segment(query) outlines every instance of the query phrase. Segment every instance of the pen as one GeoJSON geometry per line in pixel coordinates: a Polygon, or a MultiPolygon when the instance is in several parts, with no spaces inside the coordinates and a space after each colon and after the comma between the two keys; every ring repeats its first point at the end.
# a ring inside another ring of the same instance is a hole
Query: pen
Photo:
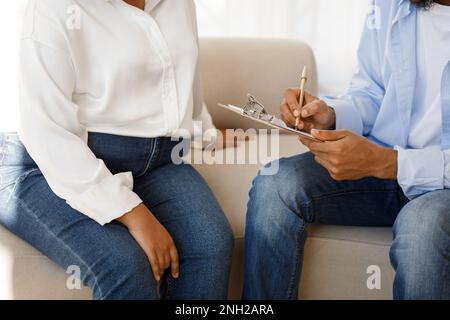
{"type": "MultiPolygon", "coordinates": [[[[307,81],[307,68],[308,67],[304,66],[302,73],[301,79],[300,90],[299,104],[302,109],[303,106],[304,99],[305,93],[305,85],[307,81]]],[[[299,123],[300,121],[300,115],[297,117],[296,118],[295,129],[298,130],[299,123]]]]}

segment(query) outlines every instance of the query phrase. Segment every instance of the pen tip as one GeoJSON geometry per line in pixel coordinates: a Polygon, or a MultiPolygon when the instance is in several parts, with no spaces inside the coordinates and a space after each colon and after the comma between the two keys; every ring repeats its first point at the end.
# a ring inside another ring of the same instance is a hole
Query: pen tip
{"type": "Polygon", "coordinates": [[[307,68],[305,65],[302,72],[302,77],[305,77],[307,72],[307,68]]]}

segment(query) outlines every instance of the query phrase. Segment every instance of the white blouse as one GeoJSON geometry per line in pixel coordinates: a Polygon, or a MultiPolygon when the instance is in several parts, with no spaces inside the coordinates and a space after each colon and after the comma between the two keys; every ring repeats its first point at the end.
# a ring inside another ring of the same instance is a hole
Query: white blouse
{"type": "Polygon", "coordinates": [[[120,0],[30,0],[26,9],[22,34],[20,60],[21,69],[19,135],[31,156],[36,162],[53,191],[72,207],[103,225],[127,213],[143,201],[133,192],[133,178],[130,172],[113,175],[101,160],[96,158],[87,145],[88,132],[97,132],[136,137],[157,137],[170,136],[182,127],[193,133],[194,120],[202,121],[202,131],[214,128],[209,114],[203,103],[198,75],[198,43],[195,10],[193,0],[147,0],[145,12],[120,0]]]}

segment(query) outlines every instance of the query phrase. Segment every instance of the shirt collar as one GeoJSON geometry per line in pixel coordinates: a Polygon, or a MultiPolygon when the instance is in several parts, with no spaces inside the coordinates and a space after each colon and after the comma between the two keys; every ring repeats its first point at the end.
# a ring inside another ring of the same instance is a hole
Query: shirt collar
{"type": "Polygon", "coordinates": [[[400,0],[398,6],[398,10],[393,22],[394,23],[395,23],[407,17],[412,13],[412,8],[411,10],[412,5],[411,0],[400,0]]]}
{"type": "MultiPolygon", "coordinates": [[[[155,8],[162,0],[145,0],[146,4],[146,6],[145,11],[149,12],[155,8]]],[[[122,0],[103,0],[109,3],[116,1],[124,1],[122,0]]]]}

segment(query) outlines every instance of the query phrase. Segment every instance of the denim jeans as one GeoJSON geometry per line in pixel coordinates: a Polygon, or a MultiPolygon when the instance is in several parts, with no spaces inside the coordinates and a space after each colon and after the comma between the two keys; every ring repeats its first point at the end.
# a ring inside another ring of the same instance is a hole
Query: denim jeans
{"type": "Polygon", "coordinates": [[[115,222],[102,226],[69,206],[52,192],[40,171],[16,135],[1,134],[0,142],[0,223],[12,232],[31,244],[64,268],[78,265],[84,283],[91,288],[95,299],[226,299],[233,247],[233,237],[230,226],[207,184],[189,164],[175,165],[171,163],[171,151],[176,143],[167,138],[145,139],[90,133],[88,145],[97,157],[103,160],[113,174],[131,171],[134,177],[134,190],[173,237],[180,256],[180,279],[174,280],[168,271],[159,288],[155,282],[149,262],[144,252],[122,224],[115,222]]]}
{"type": "Polygon", "coordinates": [[[259,175],[254,181],[248,206],[245,247],[245,274],[244,299],[297,299],[303,258],[304,245],[307,238],[306,226],[313,223],[322,224],[381,227],[394,226],[394,239],[390,254],[391,262],[396,272],[393,291],[395,299],[450,299],[450,190],[431,192],[411,201],[407,199],[396,181],[368,178],[357,181],[334,181],[325,169],[315,162],[312,154],[308,153],[290,158],[281,159],[279,173],[272,176],[259,175]]]}

